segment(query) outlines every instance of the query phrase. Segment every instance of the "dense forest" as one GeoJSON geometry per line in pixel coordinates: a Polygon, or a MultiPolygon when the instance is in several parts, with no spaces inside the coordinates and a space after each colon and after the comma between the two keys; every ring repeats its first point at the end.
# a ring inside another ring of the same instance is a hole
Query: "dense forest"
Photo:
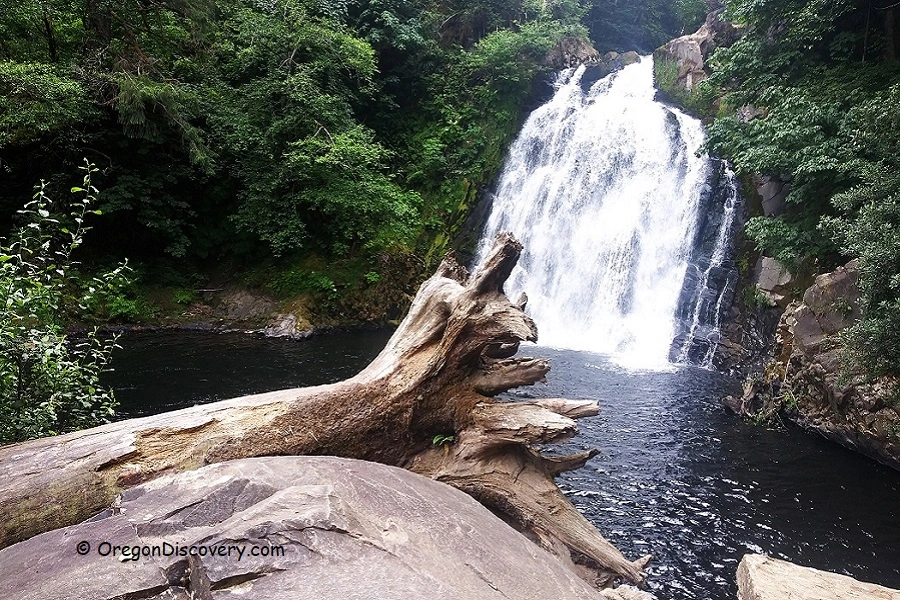
{"type": "Polygon", "coordinates": [[[846,334],[848,366],[854,366],[871,375],[900,375],[900,71],[896,3],[861,0],[822,0],[810,2],[795,0],[739,0],[728,3],[725,17],[743,27],[743,37],[731,47],[713,54],[713,73],[699,94],[720,99],[718,116],[710,128],[710,150],[731,160],[740,173],[773,175],[789,189],[784,213],[776,217],[754,217],[745,228],[757,245],[796,273],[810,275],[827,271],[859,257],[864,318],[846,334]]]}
{"type": "Polygon", "coordinates": [[[601,49],[649,48],[701,22],[706,6],[695,1],[675,5],[653,0],[618,6],[616,2],[559,2],[251,1],[99,1],[6,3],[0,25],[0,156],[5,182],[0,195],[0,221],[5,229],[35,184],[44,179],[53,198],[68,189],[85,157],[98,167],[101,212],[89,245],[103,256],[127,256],[137,261],[176,265],[174,276],[185,276],[187,268],[227,260],[242,269],[270,257],[303,257],[322,272],[318,278],[296,271],[279,285],[328,290],[335,284],[356,285],[378,277],[373,256],[411,254],[430,262],[442,254],[450,237],[456,233],[479,187],[489,183],[539,81],[551,71],[544,57],[563,37],[592,38],[601,49]]]}

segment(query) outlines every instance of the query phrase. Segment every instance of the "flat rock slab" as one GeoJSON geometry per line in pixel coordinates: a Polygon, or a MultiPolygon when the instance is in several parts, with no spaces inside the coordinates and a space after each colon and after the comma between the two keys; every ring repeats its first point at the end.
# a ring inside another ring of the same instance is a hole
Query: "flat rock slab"
{"type": "Polygon", "coordinates": [[[329,457],[266,457],[221,463],[159,479],[127,491],[112,508],[83,523],[41,534],[0,551],[0,598],[36,599],[71,598],[87,599],[140,598],[198,600],[240,598],[244,600],[280,598],[327,600],[418,599],[488,600],[494,598],[557,600],[603,598],[564,564],[522,536],[463,492],[407,471],[375,463],[329,457]]]}
{"type": "Polygon", "coordinates": [[[759,554],[749,554],[744,556],[737,570],[738,600],[900,600],[900,591],[873,584],[858,581],[850,577],[801,566],[759,554]]]}

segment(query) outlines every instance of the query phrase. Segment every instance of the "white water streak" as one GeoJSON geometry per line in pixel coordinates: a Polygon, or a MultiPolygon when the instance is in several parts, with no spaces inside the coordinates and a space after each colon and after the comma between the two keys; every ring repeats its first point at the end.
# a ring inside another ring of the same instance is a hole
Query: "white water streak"
{"type": "MultiPolygon", "coordinates": [[[[709,264],[701,275],[698,289],[703,290],[709,286],[710,276],[713,270],[722,267],[729,255],[732,227],[737,216],[738,200],[738,188],[734,171],[726,165],[724,175],[727,180],[729,193],[725,203],[721,223],[718,230],[714,248],[709,264]]],[[[706,352],[699,366],[706,368],[712,368],[713,360],[719,337],[722,306],[726,294],[724,289],[719,291],[712,317],[711,330],[707,337],[710,341],[706,352]]],[[[687,363],[692,340],[701,328],[701,314],[700,307],[696,306],[691,328],[678,353],[677,362],[682,363],[687,363]]],[[[702,298],[697,301],[702,303],[702,298]]]]}
{"type": "Polygon", "coordinates": [[[611,354],[627,365],[641,367],[666,366],[674,329],[674,315],[698,224],[698,199],[711,168],[709,157],[697,155],[705,135],[700,122],[655,101],[650,57],[595,83],[586,94],[580,85],[584,67],[562,73],[553,99],[533,112],[509,152],[478,254],[480,263],[498,231],[510,230],[524,243],[525,251],[506,288],[511,298],[525,290],[529,297],[528,311],[538,323],[542,345],[611,354]]]}

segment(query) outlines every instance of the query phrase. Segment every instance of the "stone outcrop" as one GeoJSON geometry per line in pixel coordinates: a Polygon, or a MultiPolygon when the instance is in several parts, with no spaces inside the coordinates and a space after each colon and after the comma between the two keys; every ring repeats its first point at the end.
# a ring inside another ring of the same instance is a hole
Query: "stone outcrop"
{"type": "Polygon", "coordinates": [[[738,591],[738,600],[900,600],[900,590],[891,589],[875,584],[862,582],[847,576],[796,565],[788,562],[757,554],[749,554],[744,556],[737,569],[738,591]]]}
{"type": "Polygon", "coordinates": [[[795,279],[788,269],[775,259],[770,257],[760,257],[754,270],[754,284],[759,293],[763,295],[772,306],[778,305],[785,309],[791,300],[791,287],[795,283],[795,279]]]}
{"type": "Polygon", "coordinates": [[[734,43],[739,37],[738,30],[729,22],[722,20],[722,10],[716,10],[709,14],[705,22],[697,32],[674,39],[658,49],[654,53],[655,59],[660,62],[665,61],[674,62],[677,67],[677,76],[676,85],[689,93],[694,86],[708,77],[706,61],[714,50],[719,47],[726,47],[734,43]]]}
{"type": "Polygon", "coordinates": [[[752,372],[760,370],[769,358],[769,351],[772,345],[772,339],[780,314],[778,309],[770,307],[748,307],[735,303],[724,318],[721,328],[721,335],[713,363],[716,369],[737,376],[745,376],[752,372]]]}
{"type": "Polygon", "coordinates": [[[0,551],[0,597],[26,600],[51,598],[244,599],[290,598],[323,600],[348,598],[480,600],[490,598],[581,600],[646,600],[651,595],[629,588],[597,592],[556,558],[524,537],[463,492],[402,469],[368,462],[330,457],[269,457],[233,461],[161,478],[124,492],[111,508],[81,524],[45,533],[0,551]],[[175,548],[223,547],[229,555],[179,556],[175,548]]]}
{"type": "Polygon", "coordinates": [[[574,67],[583,64],[596,64],[600,59],[600,54],[588,41],[575,37],[565,37],[550,51],[544,61],[546,65],[555,69],[561,69],[574,67]]]}
{"type": "Polygon", "coordinates": [[[609,51],[600,59],[600,63],[609,73],[629,65],[641,62],[641,56],[635,51],[631,51],[620,53],[613,51],[609,51]]]}
{"type": "Polygon", "coordinates": [[[758,175],[753,177],[753,182],[759,195],[761,204],[762,211],[765,216],[777,216],[783,213],[787,196],[790,190],[790,183],[783,181],[780,177],[770,176],[762,176],[758,175]]]}
{"type": "Polygon", "coordinates": [[[778,325],[772,361],[767,364],[762,376],[746,381],[742,399],[726,398],[725,403],[737,412],[767,420],[779,412],[806,428],[900,470],[900,411],[890,392],[895,382],[884,380],[873,380],[860,373],[847,372],[842,361],[842,348],[839,333],[859,320],[861,315],[858,286],[858,261],[852,261],[845,266],[817,277],[814,284],[805,291],[801,302],[795,301],[788,306],[778,325]]]}

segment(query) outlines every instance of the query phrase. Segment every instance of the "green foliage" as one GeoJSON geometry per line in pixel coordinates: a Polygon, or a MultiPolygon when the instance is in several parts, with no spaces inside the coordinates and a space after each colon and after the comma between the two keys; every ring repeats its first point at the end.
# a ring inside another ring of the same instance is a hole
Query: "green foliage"
{"type": "MultiPolygon", "coordinates": [[[[871,201],[853,213],[828,221],[827,225],[841,241],[846,255],[860,257],[860,272],[859,285],[863,294],[865,318],[845,333],[844,339],[850,351],[850,358],[855,366],[873,375],[900,375],[900,234],[900,195],[895,193],[890,196],[871,201]]],[[[853,190],[852,195],[860,194],[859,190],[853,190]]]]}
{"type": "Polygon", "coordinates": [[[277,296],[287,298],[297,296],[307,292],[329,296],[335,296],[337,290],[334,280],[328,275],[319,271],[298,268],[285,271],[276,275],[269,284],[270,288],[277,296]]]}
{"type": "Polygon", "coordinates": [[[701,119],[708,119],[713,117],[715,89],[701,82],[688,91],[678,82],[679,68],[676,61],[671,60],[661,53],[656,53],[654,57],[654,75],[656,85],[670,101],[701,119]]]}
{"type": "Polygon", "coordinates": [[[0,430],[0,443],[7,443],[84,428],[105,422],[114,414],[115,402],[112,392],[100,385],[100,375],[108,366],[116,338],[102,340],[94,330],[78,343],[68,340],[62,329],[63,315],[78,316],[101,297],[106,289],[117,286],[124,277],[125,265],[94,279],[94,284],[82,289],[74,275],[73,253],[83,242],[86,231],[85,216],[95,211],[97,189],[91,185],[91,174],[97,170],[89,163],[85,169],[83,186],[71,189],[79,197],[69,208],[68,214],[51,214],[52,204],[42,184],[20,213],[27,221],[11,238],[0,246],[0,412],[4,417],[0,430]]]}
{"type": "Polygon", "coordinates": [[[304,248],[310,239],[336,238],[330,250],[337,254],[345,253],[351,246],[361,246],[367,250],[377,251],[396,245],[409,246],[414,230],[414,220],[420,200],[417,194],[403,190],[383,171],[389,153],[374,141],[371,131],[358,127],[332,135],[326,131],[291,144],[284,156],[283,170],[277,187],[285,191],[274,197],[254,194],[248,196],[237,216],[237,222],[268,242],[277,254],[304,248]],[[322,230],[321,223],[328,223],[327,232],[322,230]]]}
{"type": "MultiPolygon", "coordinates": [[[[21,196],[43,177],[52,196],[68,188],[64,174],[88,154],[103,168],[105,217],[91,243],[94,256],[129,255],[148,262],[177,258],[183,269],[227,263],[246,268],[274,255],[282,261],[321,257],[338,266],[363,262],[368,270],[377,258],[417,255],[436,262],[459,232],[477,196],[496,176],[505,150],[535,98],[536,83],[551,70],[544,64],[547,52],[567,36],[587,40],[591,27],[602,50],[633,34],[642,39],[669,37],[700,18],[699,0],[680,0],[671,6],[659,0],[626,3],[573,0],[449,0],[445,2],[389,0],[241,0],[166,2],[135,0],[50,0],[4,4],[0,24],[0,167],[8,178],[0,194],[0,227],[10,227],[21,196]],[[594,27],[601,16],[612,28],[594,27]]],[[[150,310],[128,288],[89,308],[101,318],[140,319],[150,310]]],[[[376,280],[328,270],[340,293],[376,280]]],[[[285,290],[316,286],[282,281],[273,285],[285,290]]]]}
{"type": "Polygon", "coordinates": [[[432,445],[439,446],[445,446],[452,445],[456,440],[456,436],[451,434],[450,435],[440,434],[434,436],[432,440],[432,445]]]}
{"type": "Polygon", "coordinates": [[[792,389],[788,388],[782,391],[782,400],[784,404],[784,409],[791,411],[796,411],[798,408],[798,402],[797,398],[792,389]]]}
{"type": "MultiPolygon", "coordinates": [[[[728,115],[718,118],[709,131],[710,149],[731,159],[739,172],[773,175],[790,184],[785,213],[775,218],[756,217],[748,221],[746,231],[759,248],[789,266],[814,265],[824,271],[855,257],[859,257],[863,319],[845,334],[848,363],[873,375],[900,375],[900,239],[896,233],[900,222],[897,191],[900,187],[900,117],[896,109],[900,100],[900,68],[896,61],[880,61],[876,49],[884,44],[869,21],[868,4],[846,0],[818,0],[814,2],[763,0],[736,0],[728,4],[728,15],[745,25],[745,36],[730,48],[718,50],[713,56],[714,73],[709,82],[722,92],[725,106],[753,105],[761,114],[745,122],[728,115]]],[[[886,17],[880,13],[871,18],[878,20],[886,17]]]]}
{"type": "Polygon", "coordinates": [[[625,3],[615,0],[592,0],[586,3],[587,13],[583,21],[588,28],[593,39],[599,48],[625,51],[637,49],[648,52],[660,46],[670,39],[696,30],[704,20],[707,10],[706,3],[702,0],[677,0],[673,2],[661,0],[633,0],[625,3]]]}
{"type": "Polygon", "coordinates": [[[37,63],[21,63],[0,61],[0,147],[33,142],[44,136],[55,134],[64,129],[93,118],[95,112],[83,84],[50,65],[37,63]]]}
{"type": "Polygon", "coordinates": [[[185,289],[179,289],[174,291],[172,296],[172,300],[175,304],[184,305],[188,305],[196,300],[196,295],[193,290],[185,289]]]}

